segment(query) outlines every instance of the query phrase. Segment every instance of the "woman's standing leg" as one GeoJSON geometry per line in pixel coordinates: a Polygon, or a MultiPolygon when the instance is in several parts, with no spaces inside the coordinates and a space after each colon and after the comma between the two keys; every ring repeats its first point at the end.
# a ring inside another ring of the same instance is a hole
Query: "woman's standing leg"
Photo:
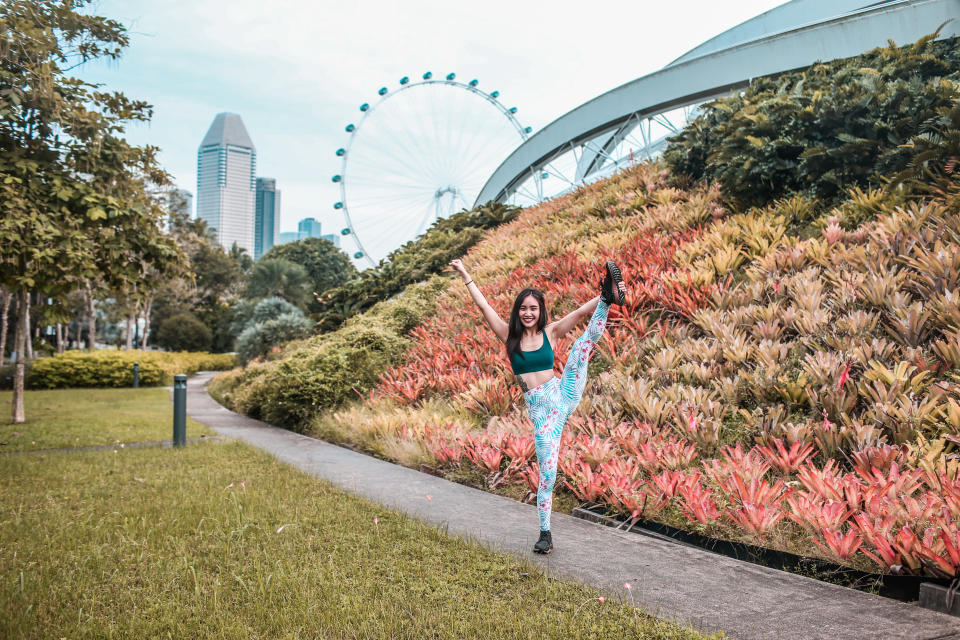
{"type": "Polygon", "coordinates": [[[560,390],[568,405],[568,413],[572,413],[578,404],[585,388],[588,366],[590,355],[597,341],[602,336],[606,323],[610,305],[601,299],[583,334],[575,341],[572,347],[560,379],[560,390]]]}
{"type": "Polygon", "coordinates": [[[538,517],[541,531],[549,531],[553,489],[555,483],[562,430],[567,418],[566,403],[559,391],[558,378],[553,378],[544,388],[527,398],[530,416],[534,424],[534,433],[536,452],[539,469],[539,481],[537,495],[538,517]]]}

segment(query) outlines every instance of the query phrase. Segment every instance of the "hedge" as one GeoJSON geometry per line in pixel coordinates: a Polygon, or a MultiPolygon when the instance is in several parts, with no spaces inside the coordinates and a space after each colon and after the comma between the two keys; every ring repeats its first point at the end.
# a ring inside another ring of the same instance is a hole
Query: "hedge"
{"type": "Polygon", "coordinates": [[[174,375],[181,373],[189,375],[201,370],[226,370],[236,365],[236,357],[232,354],[212,354],[204,352],[175,352],[101,350],[93,352],[69,351],[51,357],[37,359],[32,363],[26,382],[28,388],[125,387],[132,385],[133,363],[139,361],[139,382],[143,386],[171,385],[174,375]]]}
{"type": "Polygon", "coordinates": [[[254,361],[245,368],[221,375],[211,385],[211,392],[230,408],[255,418],[298,431],[304,431],[309,419],[322,409],[336,407],[348,399],[366,392],[377,384],[380,374],[400,361],[411,342],[404,335],[420,323],[426,315],[433,312],[438,295],[448,284],[448,279],[435,276],[426,282],[411,286],[395,299],[379,303],[363,315],[352,318],[338,330],[289,343],[279,355],[268,361],[254,361]]]}

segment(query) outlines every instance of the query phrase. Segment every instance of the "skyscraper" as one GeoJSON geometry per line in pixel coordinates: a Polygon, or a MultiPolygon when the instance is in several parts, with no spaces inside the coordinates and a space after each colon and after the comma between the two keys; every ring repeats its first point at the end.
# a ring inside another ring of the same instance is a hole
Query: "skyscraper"
{"type": "Polygon", "coordinates": [[[254,235],[255,219],[255,181],[256,151],[239,115],[231,113],[221,113],[216,116],[199,148],[198,159],[197,217],[206,221],[210,228],[216,230],[219,243],[227,250],[235,243],[253,255],[255,248],[254,235]]]}
{"type": "Polygon", "coordinates": [[[280,200],[281,192],[276,189],[276,180],[272,178],[261,178],[256,179],[255,229],[254,248],[254,260],[258,259],[279,241],[280,227],[280,200]]]}
{"type": "Polygon", "coordinates": [[[319,238],[321,235],[321,223],[312,217],[300,219],[298,226],[298,240],[315,237],[319,238]]]}
{"type": "Polygon", "coordinates": [[[308,238],[320,238],[328,240],[333,243],[336,247],[340,248],[340,240],[338,236],[334,234],[321,235],[321,223],[314,218],[303,218],[298,224],[297,240],[302,240],[308,238]]]}

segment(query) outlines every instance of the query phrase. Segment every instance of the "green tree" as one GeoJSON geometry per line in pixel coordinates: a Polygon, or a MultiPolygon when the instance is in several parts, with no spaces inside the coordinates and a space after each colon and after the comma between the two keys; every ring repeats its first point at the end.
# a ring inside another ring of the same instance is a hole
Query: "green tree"
{"type": "Polygon", "coordinates": [[[153,339],[156,339],[156,332],[166,318],[184,312],[193,314],[211,330],[212,336],[210,347],[215,352],[232,350],[235,333],[231,333],[232,308],[237,302],[252,262],[247,254],[241,250],[226,251],[216,243],[215,235],[201,219],[191,220],[182,207],[177,208],[175,196],[167,196],[170,203],[170,234],[185,253],[188,259],[185,271],[180,277],[166,279],[158,288],[152,302],[151,324],[155,327],[153,339]]]}
{"type": "MultiPolygon", "coordinates": [[[[263,256],[261,260],[285,260],[304,267],[313,282],[313,294],[318,295],[332,288],[340,286],[357,275],[357,270],[346,254],[328,240],[321,238],[309,238],[298,241],[274,246],[263,256]]],[[[309,306],[313,311],[317,305],[312,301],[309,306]]]]}
{"type": "Polygon", "coordinates": [[[126,121],[149,121],[151,106],[68,76],[70,68],[97,58],[117,59],[128,42],[125,30],[118,22],[83,12],[89,1],[8,0],[0,5],[0,123],[0,282],[17,296],[16,356],[12,422],[24,422],[23,393],[29,291],[56,296],[76,288],[86,279],[101,278],[114,290],[136,284],[150,267],[162,272],[179,262],[182,256],[172,241],[165,237],[158,224],[162,212],[147,186],[164,182],[168,178],[156,163],[156,147],[132,147],[122,138],[126,121]]]}
{"type": "Polygon", "coordinates": [[[275,296],[282,298],[297,306],[302,307],[310,300],[312,282],[305,268],[297,264],[284,260],[267,260],[261,259],[255,263],[247,283],[245,294],[247,298],[263,298],[275,296]]]}
{"type": "Polygon", "coordinates": [[[175,351],[205,351],[209,349],[212,337],[212,333],[208,327],[195,316],[187,312],[183,312],[169,317],[160,324],[157,334],[157,343],[164,348],[175,351]]]}

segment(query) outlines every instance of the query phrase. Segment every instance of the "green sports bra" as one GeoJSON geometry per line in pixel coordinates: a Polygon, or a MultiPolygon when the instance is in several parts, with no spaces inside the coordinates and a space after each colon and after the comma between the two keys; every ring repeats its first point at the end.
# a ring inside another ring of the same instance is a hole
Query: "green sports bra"
{"type": "Polygon", "coordinates": [[[545,370],[552,370],[554,365],[554,355],[552,347],[549,342],[546,331],[543,331],[543,343],[539,349],[532,351],[525,351],[521,349],[519,353],[510,354],[510,360],[511,366],[515,374],[520,374],[545,370]]]}

